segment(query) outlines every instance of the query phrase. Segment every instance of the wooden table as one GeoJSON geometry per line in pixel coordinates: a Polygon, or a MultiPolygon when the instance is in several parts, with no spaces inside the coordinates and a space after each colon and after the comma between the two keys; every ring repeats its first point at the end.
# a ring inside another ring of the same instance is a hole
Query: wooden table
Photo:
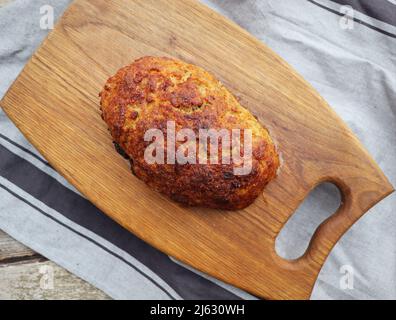
{"type": "Polygon", "coordinates": [[[4,232],[0,230],[0,300],[7,299],[94,299],[103,300],[110,299],[106,294],[42,256],[12,238],[4,232]],[[51,273],[53,274],[53,286],[46,283],[44,278],[51,273]]]}

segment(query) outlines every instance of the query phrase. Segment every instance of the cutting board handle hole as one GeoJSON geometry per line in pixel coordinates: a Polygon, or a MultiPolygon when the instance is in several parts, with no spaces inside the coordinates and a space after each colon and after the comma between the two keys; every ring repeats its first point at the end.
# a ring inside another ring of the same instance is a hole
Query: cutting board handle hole
{"type": "Polygon", "coordinates": [[[341,203],[341,192],[335,184],[328,182],[324,182],[315,187],[309,194],[283,227],[280,231],[275,241],[275,249],[277,254],[281,257],[288,260],[296,259],[302,256],[305,252],[315,231],[320,224],[334,213],[339,207],[341,203]]]}

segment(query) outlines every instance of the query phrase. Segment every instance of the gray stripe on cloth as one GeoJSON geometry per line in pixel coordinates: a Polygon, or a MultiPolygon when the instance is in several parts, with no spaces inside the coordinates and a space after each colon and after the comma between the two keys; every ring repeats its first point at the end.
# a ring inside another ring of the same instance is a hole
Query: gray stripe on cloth
{"type": "MultiPolygon", "coordinates": [[[[334,2],[330,0],[306,0],[315,5],[341,17],[351,19],[355,22],[364,26],[393,38],[396,38],[396,27],[393,25],[383,21],[361,12],[353,8],[353,13],[351,10],[343,11],[344,5],[334,2]]],[[[396,11],[396,4],[394,7],[396,11]]]]}
{"type": "Polygon", "coordinates": [[[331,0],[334,2],[338,3],[342,5],[349,5],[355,9],[366,15],[389,24],[396,26],[396,0],[374,0],[376,1],[370,0],[331,0]]]}

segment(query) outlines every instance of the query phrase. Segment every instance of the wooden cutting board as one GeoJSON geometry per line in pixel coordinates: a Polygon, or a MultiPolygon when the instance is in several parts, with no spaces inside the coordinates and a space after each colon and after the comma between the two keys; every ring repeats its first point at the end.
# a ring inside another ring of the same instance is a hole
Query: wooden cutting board
{"type": "Polygon", "coordinates": [[[32,58],[1,102],[2,107],[26,136],[53,166],[105,213],[126,228],[155,247],[200,270],[261,297],[273,299],[304,299],[309,297],[319,271],[331,249],[347,229],[372,206],[394,190],[376,164],[342,121],[310,85],[267,47],[235,24],[195,1],[189,0],[76,0],[69,8],[54,30],[32,58]],[[152,191],[130,173],[129,165],[115,151],[105,124],[100,118],[98,94],[107,78],[123,66],[144,55],[154,55],[175,57],[205,68],[217,76],[270,131],[277,144],[284,162],[277,179],[271,182],[254,204],[243,210],[233,212],[219,211],[202,208],[185,208],[152,191]],[[334,182],[342,192],[343,200],[339,210],[318,228],[305,254],[297,260],[287,261],[276,255],[274,241],[282,227],[314,186],[325,181],[334,182]]]}

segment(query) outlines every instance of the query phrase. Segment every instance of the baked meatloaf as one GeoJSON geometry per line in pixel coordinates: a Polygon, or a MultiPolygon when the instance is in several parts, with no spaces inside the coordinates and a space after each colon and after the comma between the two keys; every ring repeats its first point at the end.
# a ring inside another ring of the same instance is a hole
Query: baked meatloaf
{"type": "Polygon", "coordinates": [[[133,174],[154,189],[185,205],[234,210],[243,208],[251,204],[262,192],[267,183],[276,176],[279,165],[279,158],[273,142],[268,132],[247,109],[241,106],[234,96],[211,74],[199,67],[174,59],[159,57],[143,57],[122,68],[113,76],[109,78],[100,94],[102,117],[107,124],[117,149],[130,160],[133,174]]]}

